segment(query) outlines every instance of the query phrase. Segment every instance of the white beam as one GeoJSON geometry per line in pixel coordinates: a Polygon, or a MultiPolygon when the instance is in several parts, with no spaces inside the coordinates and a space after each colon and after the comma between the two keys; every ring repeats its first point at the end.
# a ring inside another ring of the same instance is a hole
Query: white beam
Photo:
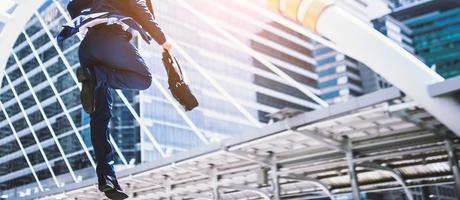
{"type": "Polygon", "coordinates": [[[11,19],[11,15],[7,13],[1,12],[0,13],[0,23],[6,23],[11,19]]]}
{"type": "Polygon", "coordinates": [[[18,4],[14,12],[10,14],[11,18],[7,21],[9,22],[4,25],[0,39],[1,44],[0,47],[0,78],[4,76],[5,68],[7,62],[10,55],[11,50],[16,40],[20,34],[28,20],[32,17],[34,11],[38,9],[46,0],[34,0],[32,1],[17,1],[18,4]]]}

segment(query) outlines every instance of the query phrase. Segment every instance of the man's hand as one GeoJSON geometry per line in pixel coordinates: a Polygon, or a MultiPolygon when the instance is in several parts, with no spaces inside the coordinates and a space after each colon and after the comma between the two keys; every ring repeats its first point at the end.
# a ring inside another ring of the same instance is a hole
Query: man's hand
{"type": "Polygon", "coordinates": [[[167,41],[161,45],[163,49],[169,52],[170,53],[171,53],[173,48],[172,44],[167,41]]]}

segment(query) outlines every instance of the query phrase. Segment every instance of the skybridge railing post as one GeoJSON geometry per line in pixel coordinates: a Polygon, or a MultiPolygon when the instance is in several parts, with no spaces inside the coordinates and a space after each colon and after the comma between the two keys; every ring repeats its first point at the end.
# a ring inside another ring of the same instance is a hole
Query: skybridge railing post
{"type": "Polygon", "coordinates": [[[172,191],[173,186],[172,185],[170,176],[166,175],[164,177],[165,181],[164,186],[166,193],[166,200],[173,200],[173,196],[172,191]]]}
{"type": "Polygon", "coordinates": [[[345,154],[348,167],[348,171],[350,178],[351,185],[352,191],[352,195],[354,200],[360,200],[360,192],[358,178],[354,161],[354,157],[353,153],[351,140],[347,137],[345,136],[342,138],[346,148],[346,152],[345,154]]]}
{"type": "Polygon", "coordinates": [[[272,184],[273,190],[273,194],[274,200],[281,200],[281,189],[279,181],[279,164],[278,166],[276,155],[272,152],[270,155],[271,168],[272,184]]]}
{"type": "Polygon", "coordinates": [[[445,140],[446,145],[447,153],[448,151],[449,166],[452,172],[454,177],[455,191],[457,199],[460,199],[460,169],[458,159],[458,157],[455,151],[452,140],[448,139],[445,140]]]}
{"type": "Polygon", "coordinates": [[[218,170],[216,166],[212,165],[210,165],[211,171],[211,176],[212,192],[212,196],[213,200],[219,200],[221,199],[219,191],[219,180],[220,178],[218,174],[218,170]]]}

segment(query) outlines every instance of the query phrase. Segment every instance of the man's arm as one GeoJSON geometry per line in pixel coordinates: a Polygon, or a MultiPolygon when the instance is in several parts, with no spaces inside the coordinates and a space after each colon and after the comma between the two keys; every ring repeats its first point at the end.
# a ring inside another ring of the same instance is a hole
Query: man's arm
{"type": "Polygon", "coordinates": [[[90,8],[93,2],[93,0],[71,0],[67,6],[67,9],[72,19],[73,19],[80,15],[81,11],[86,9],[90,8]]]}
{"type": "Polygon", "coordinates": [[[153,12],[150,12],[150,11],[145,0],[129,0],[131,1],[130,5],[130,9],[132,13],[134,20],[136,20],[153,38],[158,44],[162,45],[166,43],[166,39],[165,35],[159,26],[156,22],[153,15],[153,12]]]}

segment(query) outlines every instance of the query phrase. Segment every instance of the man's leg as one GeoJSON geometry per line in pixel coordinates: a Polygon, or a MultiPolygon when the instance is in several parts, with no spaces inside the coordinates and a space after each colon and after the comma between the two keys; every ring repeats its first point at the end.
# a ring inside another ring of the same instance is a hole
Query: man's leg
{"type": "Polygon", "coordinates": [[[144,76],[134,72],[121,70],[112,69],[108,67],[99,67],[95,69],[95,73],[97,78],[97,85],[103,84],[107,84],[109,88],[115,89],[144,90],[150,87],[152,80],[152,76],[144,76]]]}
{"type": "Polygon", "coordinates": [[[106,85],[102,85],[95,89],[95,111],[90,115],[91,119],[90,123],[91,131],[91,138],[93,146],[95,153],[97,164],[97,169],[96,169],[98,177],[101,178],[104,176],[110,176],[115,177],[113,166],[113,162],[114,158],[113,151],[110,140],[110,134],[108,126],[112,115],[111,113],[112,109],[112,99],[110,90],[106,85]]]}
{"type": "Polygon", "coordinates": [[[107,83],[107,86],[114,89],[123,89],[144,90],[151,86],[152,76],[145,62],[138,52],[137,48],[128,41],[122,37],[118,38],[118,36],[111,36],[116,38],[96,41],[101,45],[94,46],[94,48],[88,48],[86,53],[102,67],[95,68],[98,84],[103,83],[107,83]]]}
{"type": "Polygon", "coordinates": [[[90,115],[91,119],[90,123],[91,131],[91,138],[96,157],[97,165],[96,174],[97,172],[99,190],[103,192],[111,199],[124,199],[129,197],[123,191],[117,181],[113,165],[114,163],[114,154],[111,142],[110,141],[110,133],[108,125],[112,116],[111,112],[112,110],[112,102],[111,89],[105,85],[101,85],[95,89],[95,111],[90,115]]]}

